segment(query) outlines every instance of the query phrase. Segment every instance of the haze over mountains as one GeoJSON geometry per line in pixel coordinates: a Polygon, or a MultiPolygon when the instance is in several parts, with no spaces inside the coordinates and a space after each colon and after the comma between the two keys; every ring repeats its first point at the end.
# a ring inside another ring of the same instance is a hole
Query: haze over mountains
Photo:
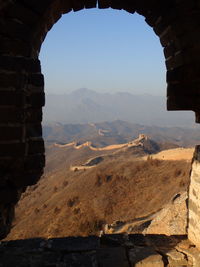
{"type": "Polygon", "coordinates": [[[187,122],[193,114],[186,113],[176,117],[176,112],[171,113],[164,111],[164,97],[146,95],[136,96],[128,93],[102,94],[86,89],[81,89],[67,95],[47,95],[47,107],[45,111],[45,122],[50,122],[43,126],[43,134],[46,145],[46,165],[44,175],[37,184],[28,188],[21,198],[16,210],[16,215],[12,230],[7,239],[16,239],[42,237],[48,238],[56,237],[97,235],[115,233],[122,233],[165,234],[169,235],[186,234],[187,220],[187,195],[191,162],[194,146],[200,142],[200,131],[196,128],[181,128],[176,125],[193,126],[187,122]]]}
{"type": "Polygon", "coordinates": [[[43,125],[43,135],[46,142],[51,143],[59,143],[63,144],[72,142],[83,143],[87,142],[87,141],[91,142],[93,146],[101,147],[109,145],[126,143],[131,141],[141,134],[144,134],[151,138],[160,144],[164,144],[163,149],[176,146],[187,147],[194,146],[200,143],[200,132],[198,128],[194,129],[190,128],[172,127],[147,126],[139,124],[135,124],[128,122],[117,120],[112,122],[108,122],[84,124],[68,124],[54,123],[47,125],[43,125]]]}
{"type": "Polygon", "coordinates": [[[58,122],[66,124],[73,123],[94,123],[106,121],[121,120],[127,121],[133,123],[138,123],[146,125],[169,126],[173,126],[192,127],[194,124],[194,113],[183,111],[170,112],[166,110],[166,97],[162,96],[142,95],[136,95],[124,92],[114,93],[100,93],[85,88],[81,88],[68,94],[59,95],[53,94],[46,94],[46,106],[44,110],[44,124],[55,122],[58,122]]]}

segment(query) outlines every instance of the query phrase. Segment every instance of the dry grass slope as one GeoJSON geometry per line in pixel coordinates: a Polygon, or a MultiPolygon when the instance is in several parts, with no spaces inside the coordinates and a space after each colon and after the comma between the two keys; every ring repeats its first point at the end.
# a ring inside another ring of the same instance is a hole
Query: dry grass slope
{"type": "Polygon", "coordinates": [[[128,221],[140,217],[145,216],[160,209],[164,205],[170,201],[178,192],[186,190],[188,186],[189,180],[190,163],[186,161],[175,161],[152,159],[150,156],[146,161],[130,157],[127,159],[116,159],[101,163],[94,169],[89,169],[85,171],[70,172],[63,168],[62,163],[56,171],[50,173],[45,177],[35,186],[29,188],[24,194],[16,210],[16,217],[12,231],[7,239],[15,239],[36,237],[40,237],[84,236],[99,233],[105,223],[112,223],[118,220],[128,221]]]}

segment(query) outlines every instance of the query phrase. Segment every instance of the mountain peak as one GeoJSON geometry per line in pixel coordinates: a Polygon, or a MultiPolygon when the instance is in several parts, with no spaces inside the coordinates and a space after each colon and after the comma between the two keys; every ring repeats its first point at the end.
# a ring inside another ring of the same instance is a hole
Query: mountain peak
{"type": "Polygon", "coordinates": [[[72,93],[71,91],[71,95],[77,96],[77,97],[79,96],[80,97],[93,95],[95,94],[96,96],[97,92],[96,91],[86,88],[80,88],[76,90],[75,89],[72,93]]]}

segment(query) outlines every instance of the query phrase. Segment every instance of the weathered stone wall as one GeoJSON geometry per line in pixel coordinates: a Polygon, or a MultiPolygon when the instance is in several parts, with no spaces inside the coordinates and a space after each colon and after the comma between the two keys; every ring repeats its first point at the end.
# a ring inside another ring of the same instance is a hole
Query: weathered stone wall
{"type": "Polygon", "coordinates": [[[42,115],[42,107],[44,103],[44,79],[41,73],[40,64],[38,57],[41,45],[47,33],[53,25],[62,15],[71,11],[76,11],[86,8],[110,8],[126,10],[131,13],[137,12],[145,17],[146,21],[158,36],[163,47],[166,63],[168,88],[167,93],[167,105],[169,110],[193,110],[196,114],[196,120],[200,122],[199,108],[200,102],[200,67],[200,37],[199,33],[200,17],[200,0],[170,0],[166,1],[160,0],[56,0],[0,0],[0,238],[4,237],[10,229],[14,211],[14,206],[18,200],[22,191],[29,185],[35,184],[42,174],[44,165],[44,146],[41,127],[42,115]]]}
{"type": "Polygon", "coordinates": [[[193,159],[191,177],[189,191],[189,198],[188,207],[189,211],[188,226],[188,237],[200,250],[200,146],[196,146],[196,147],[193,159]]]}
{"type": "Polygon", "coordinates": [[[200,267],[200,258],[198,250],[188,241],[186,236],[173,236],[169,237],[162,235],[149,235],[145,236],[141,235],[106,235],[99,238],[94,236],[85,238],[76,237],[60,238],[46,240],[41,238],[26,240],[21,240],[5,242],[2,242],[0,246],[0,255],[1,259],[0,263],[0,267],[25,267],[29,266],[34,267],[81,267],[140,267],[170,267],[174,266],[196,267],[200,267]]]}

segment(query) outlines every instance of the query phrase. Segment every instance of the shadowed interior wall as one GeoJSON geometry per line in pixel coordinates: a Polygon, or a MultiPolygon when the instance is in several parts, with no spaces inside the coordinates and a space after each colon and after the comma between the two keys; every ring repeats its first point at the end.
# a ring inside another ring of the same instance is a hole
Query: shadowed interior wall
{"type": "Polygon", "coordinates": [[[170,0],[166,1],[158,0],[98,0],[72,0],[0,0],[0,238],[5,237],[10,229],[14,213],[14,207],[20,196],[27,186],[35,184],[42,175],[45,163],[44,148],[41,123],[42,119],[42,108],[45,104],[44,91],[44,80],[38,58],[41,45],[47,33],[58,19],[66,13],[92,7],[122,9],[132,13],[137,12],[145,17],[146,21],[158,36],[163,47],[166,61],[167,81],[167,110],[193,110],[196,114],[196,121],[200,122],[199,108],[200,104],[200,37],[199,33],[200,17],[200,0],[170,0]]]}

